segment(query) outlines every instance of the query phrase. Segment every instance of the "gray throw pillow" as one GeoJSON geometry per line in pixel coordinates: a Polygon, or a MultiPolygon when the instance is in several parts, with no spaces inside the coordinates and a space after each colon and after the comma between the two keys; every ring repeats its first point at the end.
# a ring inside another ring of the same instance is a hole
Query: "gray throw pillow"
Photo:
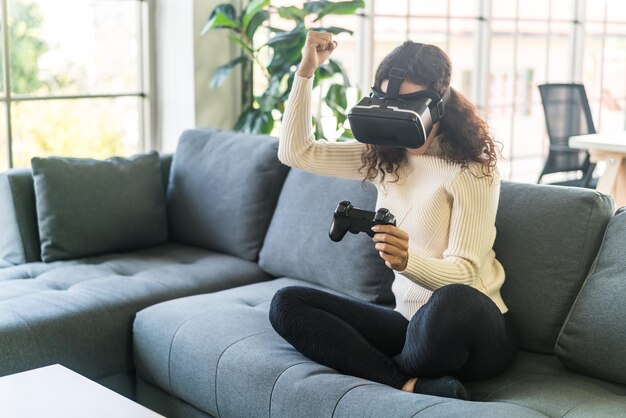
{"type": "Polygon", "coordinates": [[[329,237],[329,230],[335,209],[340,201],[348,199],[355,207],[375,211],[377,193],[374,185],[355,180],[348,180],[311,174],[298,169],[291,169],[281,193],[277,207],[260,254],[259,263],[262,269],[275,276],[295,278],[318,284],[370,302],[389,304],[395,301],[390,287],[394,277],[392,270],[387,268],[375,249],[371,238],[365,233],[353,234],[348,232],[341,242],[333,242],[329,237]]]}
{"type": "Polygon", "coordinates": [[[209,129],[186,130],[181,136],[174,156],[169,185],[167,202],[171,239],[177,242],[200,247],[232,255],[251,261],[256,261],[282,186],[289,168],[279,162],[277,155],[278,142],[275,137],[209,129]]]}
{"type": "Polygon", "coordinates": [[[42,260],[46,262],[135,249],[167,242],[167,218],[159,155],[155,151],[127,158],[115,157],[102,161],[91,159],[54,157],[46,158],[35,158],[31,160],[35,189],[37,213],[41,243],[42,260]]]}
{"type": "Polygon", "coordinates": [[[504,267],[506,276],[502,291],[502,296],[519,330],[519,347],[524,350],[540,353],[553,354],[557,337],[564,321],[598,251],[607,225],[614,212],[612,197],[588,189],[569,187],[503,182],[496,221],[497,234],[494,249],[497,257],[504,267]]]}
{"type": "Polygon", "coordinates": [[[557,341],[555,351],[558,358],[570,369],[586,374],[626,385],[626,357],[624,353],[626,346],[626,258],[624,254],[624,243],[626,239],[626,212],[622,212],[612,218],[608,225],[602,245],[592,268],[567,318],[557,341]]]}

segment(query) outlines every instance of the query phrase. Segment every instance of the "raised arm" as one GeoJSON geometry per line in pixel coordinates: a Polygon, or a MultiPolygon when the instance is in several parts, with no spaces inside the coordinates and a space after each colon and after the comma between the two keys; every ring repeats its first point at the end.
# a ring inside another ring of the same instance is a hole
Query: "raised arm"
{"type": "Polygon", "coordinates": [[[337,42],[332,39],[332,32],[319,32],[311,30],[307,33],[307,37],[302,52],[302,58],[295,76],[283,117],[279,146],[278,157],[284,164],[317,174],[361,180],[366,176],[358,171],[362,165],[361,155],[366,149],[365,145],[355,141],[337,143],[320,140],[316,141],[313,134],[311,108],[311,95],[314,73],[319,66],[327,60],[337,46],[337,42]]]}
{"type": "Polygon", "coordinates": [[[283,117],[279,143],[278,156],[281,162],[289,166],[296,167],[309,172],[323,175],[362,180],[366,176],[359,171],[362,164],[361,156],[365,149],[365,145],[356,141],[342,142],[338,143],[321,140],[316,141],[312,132],[311,95],[313,77],[307,78],[296,74],[283,117]]]}

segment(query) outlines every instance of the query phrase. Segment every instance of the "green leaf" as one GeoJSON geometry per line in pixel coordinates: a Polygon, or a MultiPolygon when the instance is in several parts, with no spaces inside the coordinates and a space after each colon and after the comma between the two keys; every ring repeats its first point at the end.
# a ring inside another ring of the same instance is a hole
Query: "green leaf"
{"type": "Polygon", "coordinates": [[[303,22],[307,12],[303,9],[298,8],[294,6],[284,6],[277,9],[279,16],[285,19],[290,19],[295,20],[299,22],[303,22]]]}
{"type": "Polygon", "coordinates": [[[339,142],[343,142],[347,141],[354,140],[354,135],[351,129],[344,129],[344,130],[341,135],[338,139],[339,142]]]}
{"type": "Polygon", "coordinates": [[[251,132],[251,126],[253,122],[254,118],[254,108],[248,108],[241,113],[238,118],[233,129],[240,132],[251,132]]]}
{"type": "Polygon", "coordinates": [[[336,121],[336,130],[340,130],[343,129],[343,125],[347,118],[347,87],[343,84],[336,83],[329,86],[324,102],[332,111],[336,121]]]}
{"type": "Polygon", "coordinates": [[[245,28],[245,32],[248,40],[251,42],[253,41],[254,35],[259,26],[266,20],[269,18],[269,13],[265,10],[260,10],[253,16],[249,22],[247,27],[245,28]]]}
{"type": "Polygon", "coordinates": [[[315,137],[317,139],[325,139],[322,125],[320,119],[316,117],[313,117],[313,122],[315,137]]]}
{"type": "Polygon", "coordinates": [[[220,4],[213,9],[206,23],[201,32],[202,35],[213,29],[228,28],[237,28],[236,17],[236,12],[234,6],[231,4],[220,4]]]}
{"type": "Polygon", "coordinates": [[[259,104],[262,109],[273,109],[277,107],[277,103],[280,99],[280,91],[281,77],[272,77],[268,86],[261,96],[258,97],[259,104]]]}
{"type": "Polygon", "coordinates": [[[269,63],[267,67],[269,73],[273,75],[279,75],[287,73],[291,71],[292,67],[297,65],[302,57],[301,52],[306,39],[306,29],[303,27],[298,27],[292,31],[280,33],[271,38],[266,45],[272,48],[272,55],[269,63]]]}
{"type": "Polygon", "coordinates": [[[341,84],[334,84],[330,86],[330,87],[324,100],[327,106],[331,109],[336,120],[337,129],[340,129],[347,118],[346,113],[347,113],[347,109],[346,88],[341,84]]]}
{"type": "Polygon", "coordinates": [[[326,63],[316,69],[316,79],[322,80],[326,80],[332,78],[336,73],[336,72],[332,67],[327,64],[329,63],[326,63]]]}
{"type": "Polygon", "coordinates": [[[347,100],[346,95],[347,91],[344,85],[335,83],[329,86],[327,93],[324,99],[325,103],[336,113],[345,114],[347,107],[347,100]]]}
{"type": "Polygon", "coordinates": [[[273,33],[283,33],[288,31],[280,28],[278,28],[271,26],[266,27],[273,33]]]}
{"type": "Polygon", "coordinates": [[[328,61],[318,68],[318,74],[324,79],[332,78],[335,75],[339,74],[342,76],[344,84],[347,86],[350,86],[349,78],[345,70],[341,64],[333,59],[329,59],[328,61]]]}
{"type": "Polygon", "coordinates": [[[280,48],[287,48],[292,47],[302,42],[306,39],[306,32],[303,28],[301,29],[298,28],[288,32],[279,33],[272,37],[268,41],[265,45],[275,48],[278,44],[280,48]]]}
{"type": "Polygon", "coordinates": [[[272,51],[272,56],[266,69],[272,74],[283,74],[291,71],[291,67],[297,66],[302,58],[302,49],[306,40],[306,33],[302,32],[298,37],[292,34],[276,42],[271,45],[272,51]]]}
{"type": "Polygon", "coordinates": [[[253,50],[250,45],[241,40],[239,37],[232,35],[228,35],[227,38],[232,42],[240,46],[245,50],[252,54],[253,50]]]}
{"type": "Polygon", "coordinates": [[[251,0],[248,4],[242,16],[242,28],[245,30],[248,26],[249,23],[256,13],[269,5],[269,0],[251,0]]]}
{"type": "Polygon", "coordinates": [[[270,134],[273,128],[274,124],[274,120],[270,110],[268,111],[263,111],[259,110],[254,126],[254,133],[263,134],[270,134]]]}
{"type": "Polygon", "coordinates": [[[318,15],[314,21],[318,21],[322,18],[327,15],[341,15],[354,14],[356,10],[364,7],[364,0],[353,0],[355,1],[333,2],[327,2],[322,8],[319,12],[318,15]]]}
{"type": "Polygon", "coordinates": [[[269,73],[273,75],[279,75],[291,72],[292,67],[297,65],[301,59],[301,51],[304,41],[290,48],[280,49],[282,48],[274,48],[271,60],[267,67],[269,73]]]}
{"type": "Polygon", "coordinates": [[[347,33],[351,35],[353,34],[353,31],[343,28],[331,26],[332,27],[321,27],[311,28],[309,29],[321,32],[328,32],[336,35],[342,33],[347,33]]]}
{"type": "Polygon", "coordinates": [[[232,60],[226,64],[221,66],[216,69],[215,73],[210,82],[210,87],[215,88],[220,87],[225,79],[233,68],[239,63],[248,61],[248,58],[244,56],[240,56],[232,60]]]}
{"type": "Polygon", "coordinates": [[[326,0],[323,0],[319,1],[309,1],[304,3],[303,5],[303,9],[307,15],[310,14],[317,14],[324,8],[327,3],[330,3],[326,0]]]}
{"type": "Polygon", "coordinates": [[[256,108],[248,108],[241,114],[236,123],[234,129],[241,132],[260,134],[270,134],[274,125],[274,120],[270,109],[266,111],[256,108]]]}
{"type": "MultiPolygon", "coordinates": [[[[283,104],[282,108],[284,108],[284,102],[286,102],[288,98],[293,85],[293,83],[295,76],[295,72],[290,71],[285,74],[287,75],[286,80],[285,88],[280,98],[283,104]]],[[[282,112],[281,108],[277,109],[281,111],[282,114],[282,112]]]]}

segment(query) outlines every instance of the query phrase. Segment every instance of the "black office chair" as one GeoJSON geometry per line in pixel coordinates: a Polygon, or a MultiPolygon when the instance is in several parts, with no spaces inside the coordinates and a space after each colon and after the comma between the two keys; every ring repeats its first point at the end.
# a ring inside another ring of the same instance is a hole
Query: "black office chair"
{"type": "Polygon", "coordinates": [[[570,148],[568,142],[570,136],[596,133],[584,85],[580,84],[544,84],[538,86],[540,91],[550,143],[549,152],[546,162],[538,181],[539,184],[543,176],[547,174],[565,172],[582,172],[582,178],[550,184],[595,188],[598,180],[592,177],[596,164],[590,162],[589,153],[585,150],[570,148]]]}

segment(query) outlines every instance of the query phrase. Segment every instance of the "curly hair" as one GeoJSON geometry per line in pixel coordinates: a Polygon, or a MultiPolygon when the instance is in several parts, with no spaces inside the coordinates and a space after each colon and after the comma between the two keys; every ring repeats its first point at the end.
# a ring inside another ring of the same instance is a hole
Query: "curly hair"
{"type": "MultiPolygon", "coordinates": [[[[499,151],[488,125],[479,115],[475,106],[459,92],[450,87],[450,97],[446,105],[446,115],[439,121],[438,134],[439,145],[444,159],[465,168],[473,161],[481,165],[483,176],[490,176],[497,164],[499,151]]],[[[379,87],[402,56],[417,47],[421,47],[418,54],[409,61],[406,78],[414,83],[422,85],[443,95],[450,84],[451,74],[451,62],[446,53],[436,46],[405,41],[389,53],[380,63],[375,74],[375,86],[379,87]]],[[[372,180],[380,174],[382,182],[387,174],[395,174],[395,181],[399,180],[398,170],[407,160],[406,149],[369,145],[362,155],[362,169],[366,168],[366,180],[372,180]]]]}

